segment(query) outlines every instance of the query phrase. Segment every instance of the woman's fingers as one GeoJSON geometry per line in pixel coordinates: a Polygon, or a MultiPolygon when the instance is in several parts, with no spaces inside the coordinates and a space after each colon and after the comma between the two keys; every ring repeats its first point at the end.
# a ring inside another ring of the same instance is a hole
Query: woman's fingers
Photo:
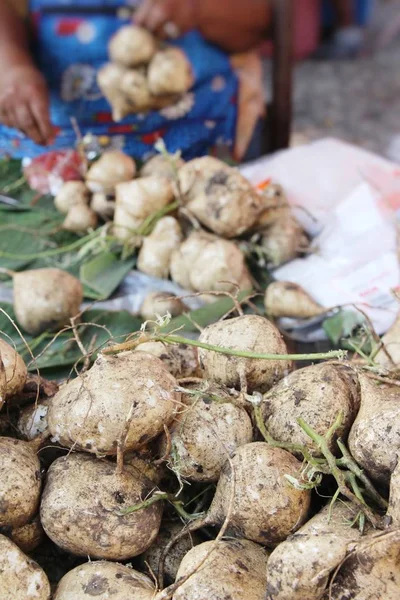
{"type": "Polygon", "coordinates": [[[24,101],[17,104],[14,108],[15,127],[20,130],[33,140],[36,144],[43,144],[44,140],[37,122],[32,112],[31,106],[28,102],[24,101]]]}
{"type": "Polygon", "coordinates": [[[47,95],[35,97],[32,101],[31,106],[32,113],[37,125],[41,135],[44,144],[50,144],[54,138],[54,129],[51,123],[50,118],[49,107],[49,103],[47,95]]]}

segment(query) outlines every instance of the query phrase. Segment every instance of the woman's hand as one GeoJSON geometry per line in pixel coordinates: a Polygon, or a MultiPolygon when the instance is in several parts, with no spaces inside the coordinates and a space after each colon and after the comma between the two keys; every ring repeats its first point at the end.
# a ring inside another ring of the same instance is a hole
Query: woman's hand
{"type": "Polygon", "coordinates": [[[7,126],[18,129],[28,136],[36,143],[42,145],[49,145],[54,138],[54,129],[50,121],[49,108],[49,99],[47,85],[42,75],[34,66],[26,65],[10,67],[2,77],[0,92],[0,121],[7,126]]]}
{"type": "Polygon", "coordinates": [[[148,29],[160,37],[176,37],[190,30],[197,28],[199,24],[199,0],[144,0],[135,14],[135,23],[148,29]]]}

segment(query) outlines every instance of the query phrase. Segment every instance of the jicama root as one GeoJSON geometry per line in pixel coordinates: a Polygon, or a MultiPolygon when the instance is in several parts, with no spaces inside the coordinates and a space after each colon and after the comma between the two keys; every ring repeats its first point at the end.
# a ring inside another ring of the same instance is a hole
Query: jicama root
{"type": "Polygon", "coordinates": [[[0,381],[3,373],[3,381],[4,391],[2,391],[2,387],[0,384],[0,410],[3,405],[5,400],[22,392],[26,381],[28,372],[25,363],[21,357],[12,346],[0,338],[0,381]]]}
{"type": "Polygon", "coordinates": [[[192,67],[184,52],[180,48],[170,47],[167,49],[157,52],[152,59],[148,68],[148,82],[150,91],[154,96],[180,94],[187,92],[193,86],[194,80],[192,67]]]}
{"type": "Polygon", "coordinates": [[[110,150],[103,153],[99,159],[91,166],[86,175],[86,184],[92,193],[101,192],[107,194],[114,193],[116,186],[121,183],[131,181],[135,175],[136,171],[136,166],[134,160],[119,150],[110,150]]]}
{"type": "Polygon", "coordinates": [[[133,238],[137,235],[137,231],[143,223],[145,219],[170,203],[174,197],[173,191],[170,182],[159,177],[148,177],[117,185],[116,190],[116,202],[114,218],[114,234],[120,241],[127,241],[133,238]]]}
{"type": "Polygon", "coordinates": [[[307,249],[309,245],[308,240],[301,225],[290,211],[288,211],[278,218],[266,229],[262,233],[261,245],[269,263],[273,267],[277,267],[284,263],[294,259],[303,251],[307,249]]]}
{"type": "Polygon", "coordinates": [[[78,314],[83,298],[82,286],[79,280],[65,271],[54,268],[31,270],[15,273],[13,277],[14,287],[14,309],[17,320],[23,329],[32,335],[36,335],[48,330],[57,330],[70,323],[70,319],[78,314]]]}
{"type": "Polygon", "coordinates": [[[98,221],[96,213],[90,207],[85,204],[75,204],[70,208],[62,226],[63,229],[69,231],[79,233],[88,231],[90,229],[95,229],[97,225],[98,221]]]}
{"type": "Polygon", "coordinates": [[[267,315],[272,318],[288,317],[298,319],[308,319],[323,313],[325,309],[313,300],[309,294],[300,286],[292,282],[284,281],[275,281],[268,286],[265,295],[264,302],[267,315]]]}
{"type": "Polygon", "coordinates": [[[50,600],[51,596],[50,584],[44,571],[31,559],[22,552],[13,542],[3,535],[0,535],[0,587],[2,600],[50,600]]]}
{"type": "Polygon", "coordinates": [[[164,317],[167,313],[174,317],[178,316],[189,310],[182,300],[181,300],[173,294],[168,292],[152,292],[146,296],[140,310],[141,317],[145,320],[155,320],[157,316],[164,317]]]}
{"type": "Polygon", "coordinates": [[[151,234],[144,239],[143,243],[138,255],[137,266],[139,270],[154,277],[167,279],[169,275],[171,258],[174,251],[179,247],[183,237],[181,228],[177,220],[169,215],[159,220],[151,234]]]}
{"type": "Polygon", "coordinates": [[[156,52],[157,46],[154,36],[146,29],[133,25],[127,25],[120,28],[112,38],[109,44],[109,55],[112,61],[125,67],[134,67],[148,63],[152,58],[156,52]]]}
{"type": "Polygon", "coordinates": [[[89,191],[85,183],[80,181],[66,181],[54,199],[55,206],[60,213],[67,214],[74,205],[82,205],[87,206],[89,202],[89,191]]]}
{"type": "Polygon", "coordinates": [[[214,158],[206,156],[186,163],[179,171],[179,177],[180,187],[187,209],[204,225],[220,236],[228,238],[237,237],[250,229],[255,223],[262,209],[262,198],[247,180],[237,170],[214,158]]]}

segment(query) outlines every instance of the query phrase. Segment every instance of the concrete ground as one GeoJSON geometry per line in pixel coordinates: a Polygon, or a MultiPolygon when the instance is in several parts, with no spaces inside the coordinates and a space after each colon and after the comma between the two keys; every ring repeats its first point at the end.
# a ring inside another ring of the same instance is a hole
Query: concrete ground
{"type": "Polygon", "coordinates": [[[380,0],[376,5],[375,14],[367,35],[366,56],[350,61],[321,62],[308,60],[298,65],[295,70],[294,101],[293,144],[328,136],[333,136],[360,145],[400,163],[400,0],[380,0]]]}

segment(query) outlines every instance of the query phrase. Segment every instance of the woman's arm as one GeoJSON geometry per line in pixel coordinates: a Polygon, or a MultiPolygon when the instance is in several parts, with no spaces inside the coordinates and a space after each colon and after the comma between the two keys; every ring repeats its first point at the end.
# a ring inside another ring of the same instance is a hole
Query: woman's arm
{"type": "Polygon", "coordinates": [[[50,123],[48,93],[46,83],[40,72],[36,67],[29,51],[29,41],[27,29],[22,19],[13,7],[10,0],[0,0],[0,63],[2,70],[2,74],[0,82],[0,122],[10,127],[16,128],[22,131],[38,144],[48,144],[53,136],[53,129],[50,123]]]}
{"type": "Polygon", "coordinates": [[[144,0],[135,17],[137,23],[146,27],[158,34],[163,36],[165,24],[172,21],[179,29],[183,33],[191,29],[197,29],[210,41],[219,45],[229,52],[240,52],[248,50],[260,43],[270,23],[271,15],[270,1],[264,0],[144,0]]]}

